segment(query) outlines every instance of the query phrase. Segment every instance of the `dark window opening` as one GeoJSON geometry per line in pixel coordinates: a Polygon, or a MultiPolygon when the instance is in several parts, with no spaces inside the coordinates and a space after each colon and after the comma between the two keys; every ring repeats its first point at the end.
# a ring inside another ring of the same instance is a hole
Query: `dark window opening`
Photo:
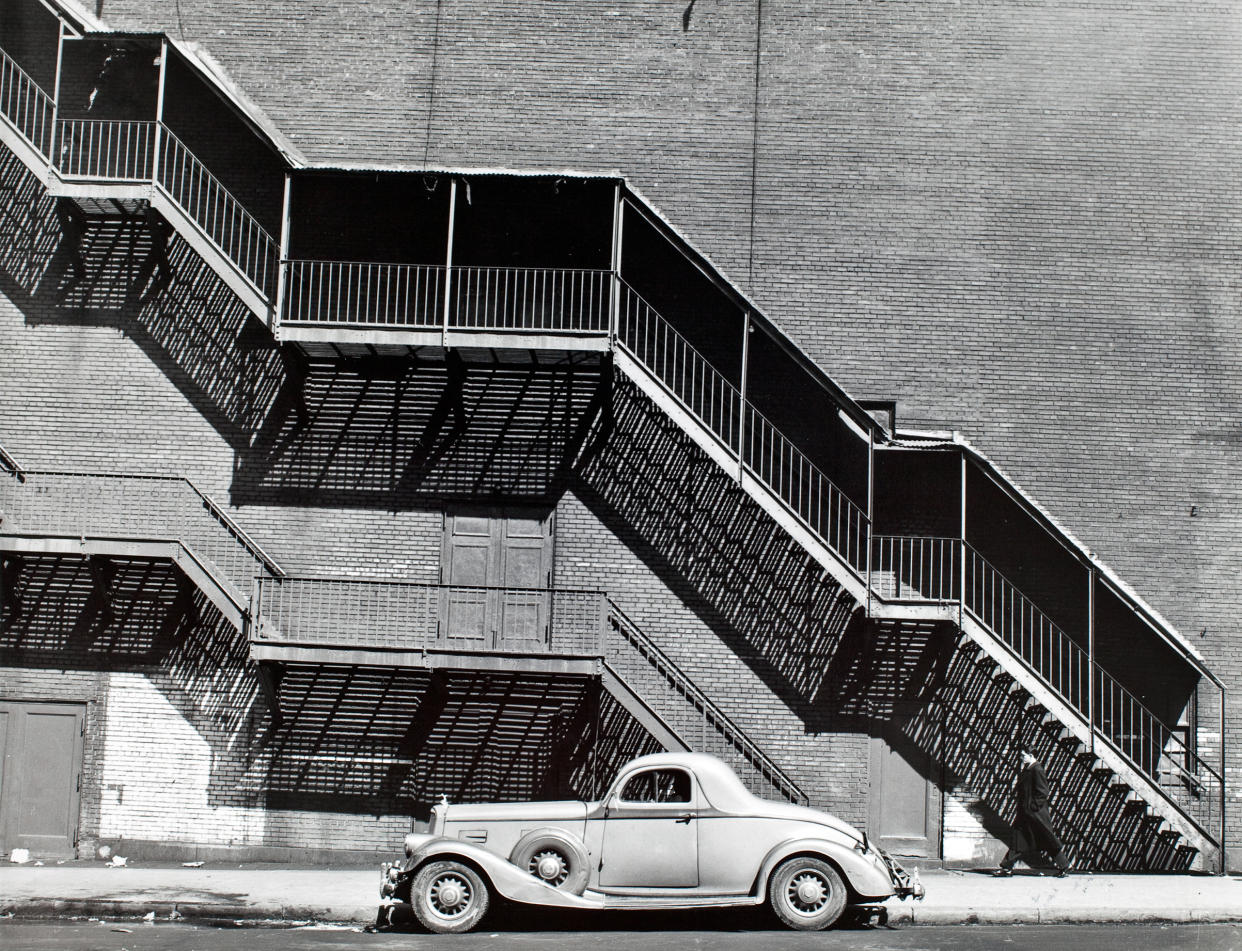
{"type": "Polygon", "coordinates": [[[691,799],[691,779],[685,771],[674,769],[646,770],[628,779],[620,795],[622,801],[636,803],[689,803],[691,799]]]}

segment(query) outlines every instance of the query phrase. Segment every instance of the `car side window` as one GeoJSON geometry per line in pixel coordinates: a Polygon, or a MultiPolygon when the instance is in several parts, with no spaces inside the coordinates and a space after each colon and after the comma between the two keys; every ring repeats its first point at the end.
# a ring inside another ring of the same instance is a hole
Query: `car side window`
{"type": "Polygon", "coordinates": [[[655,769],[639,773],[627,780],[621,792],[620,798],[625,802],[648,803],[689,803],[691,798],[691,783],[689,774],[681,769],[655,769]]]}

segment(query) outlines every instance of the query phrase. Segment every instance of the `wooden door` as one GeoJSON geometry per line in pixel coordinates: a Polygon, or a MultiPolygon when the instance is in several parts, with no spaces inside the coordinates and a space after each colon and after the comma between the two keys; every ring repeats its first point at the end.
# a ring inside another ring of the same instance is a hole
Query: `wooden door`
{"type": "Polygon", "coordinates": [[[442,583],[451,586],[445,593],[441,641],[450,649],[500,649],[520,651],[537,649],[547,643],[548,605],[552,544],[550,517],[496,510],[485,513],[453,513],[446,515],[444,548],[442,555],[442,583]]]}
{"type": "Polygon", "coordinates": [[[27,848],[34,857],[74,857],[77,836],[83,711],[80,706],[66,704],[0,703],[0,748],[3,752],[0,769],[0,850],[6,853],[15,848],[27,848]]]}
{"type": "MultiPolygon", "coordinates": [[[[884,850],[898,856],[938,858],[940,850],[941,800],[937,779],[939,774],[933,758],[910,737],[915,733],[909,727],[915,712],[912,708],[902,708],[871,737],[870,766],[870,805],[868,819],[868,834],[884,850]]],[[[920,715],[926,717],[926,709],[920,715]]]]}

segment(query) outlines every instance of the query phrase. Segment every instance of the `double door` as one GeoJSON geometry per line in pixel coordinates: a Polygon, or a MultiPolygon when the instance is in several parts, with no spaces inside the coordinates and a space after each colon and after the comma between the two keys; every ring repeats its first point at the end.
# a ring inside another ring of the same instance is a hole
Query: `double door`
{"type": "Polygon", "coordinates": [[[443,596],[440,639],[449,649],[537,651],[548,644],[552,543],[551,516],[492,510],[446,514],[442,568],[443,596]]]}

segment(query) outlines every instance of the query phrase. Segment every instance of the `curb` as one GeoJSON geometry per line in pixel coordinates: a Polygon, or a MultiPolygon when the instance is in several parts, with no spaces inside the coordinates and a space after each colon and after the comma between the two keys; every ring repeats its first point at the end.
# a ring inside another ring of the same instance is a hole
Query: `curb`
{"type": "Polygon", "coordinates": [[[1095,908],[989,908],[900,908],[891,910],[888,920],[890,924],[917,926],[922,925],[960,925],[1139,924],[1235,923],[1242,922],[1242,909],[1235,907],[1205,908],[1188,908],[1184,907],[1103,910],[1095,908]]]}
{"type": "Polygon", "coordinates": [[[210,903],[161,900],[140,901],[115,899],[37,899],[0,907],[0,912],[16,919],[37,919],[79,917],[124,918],[141,918],[154,911],[157,920],[209,920],[259,922],[315,922],[353,924],[370,924],[375,921],[378,907],[330,910],[321,906],[275,906],[267,907],[245,904],[210,903]]]}

